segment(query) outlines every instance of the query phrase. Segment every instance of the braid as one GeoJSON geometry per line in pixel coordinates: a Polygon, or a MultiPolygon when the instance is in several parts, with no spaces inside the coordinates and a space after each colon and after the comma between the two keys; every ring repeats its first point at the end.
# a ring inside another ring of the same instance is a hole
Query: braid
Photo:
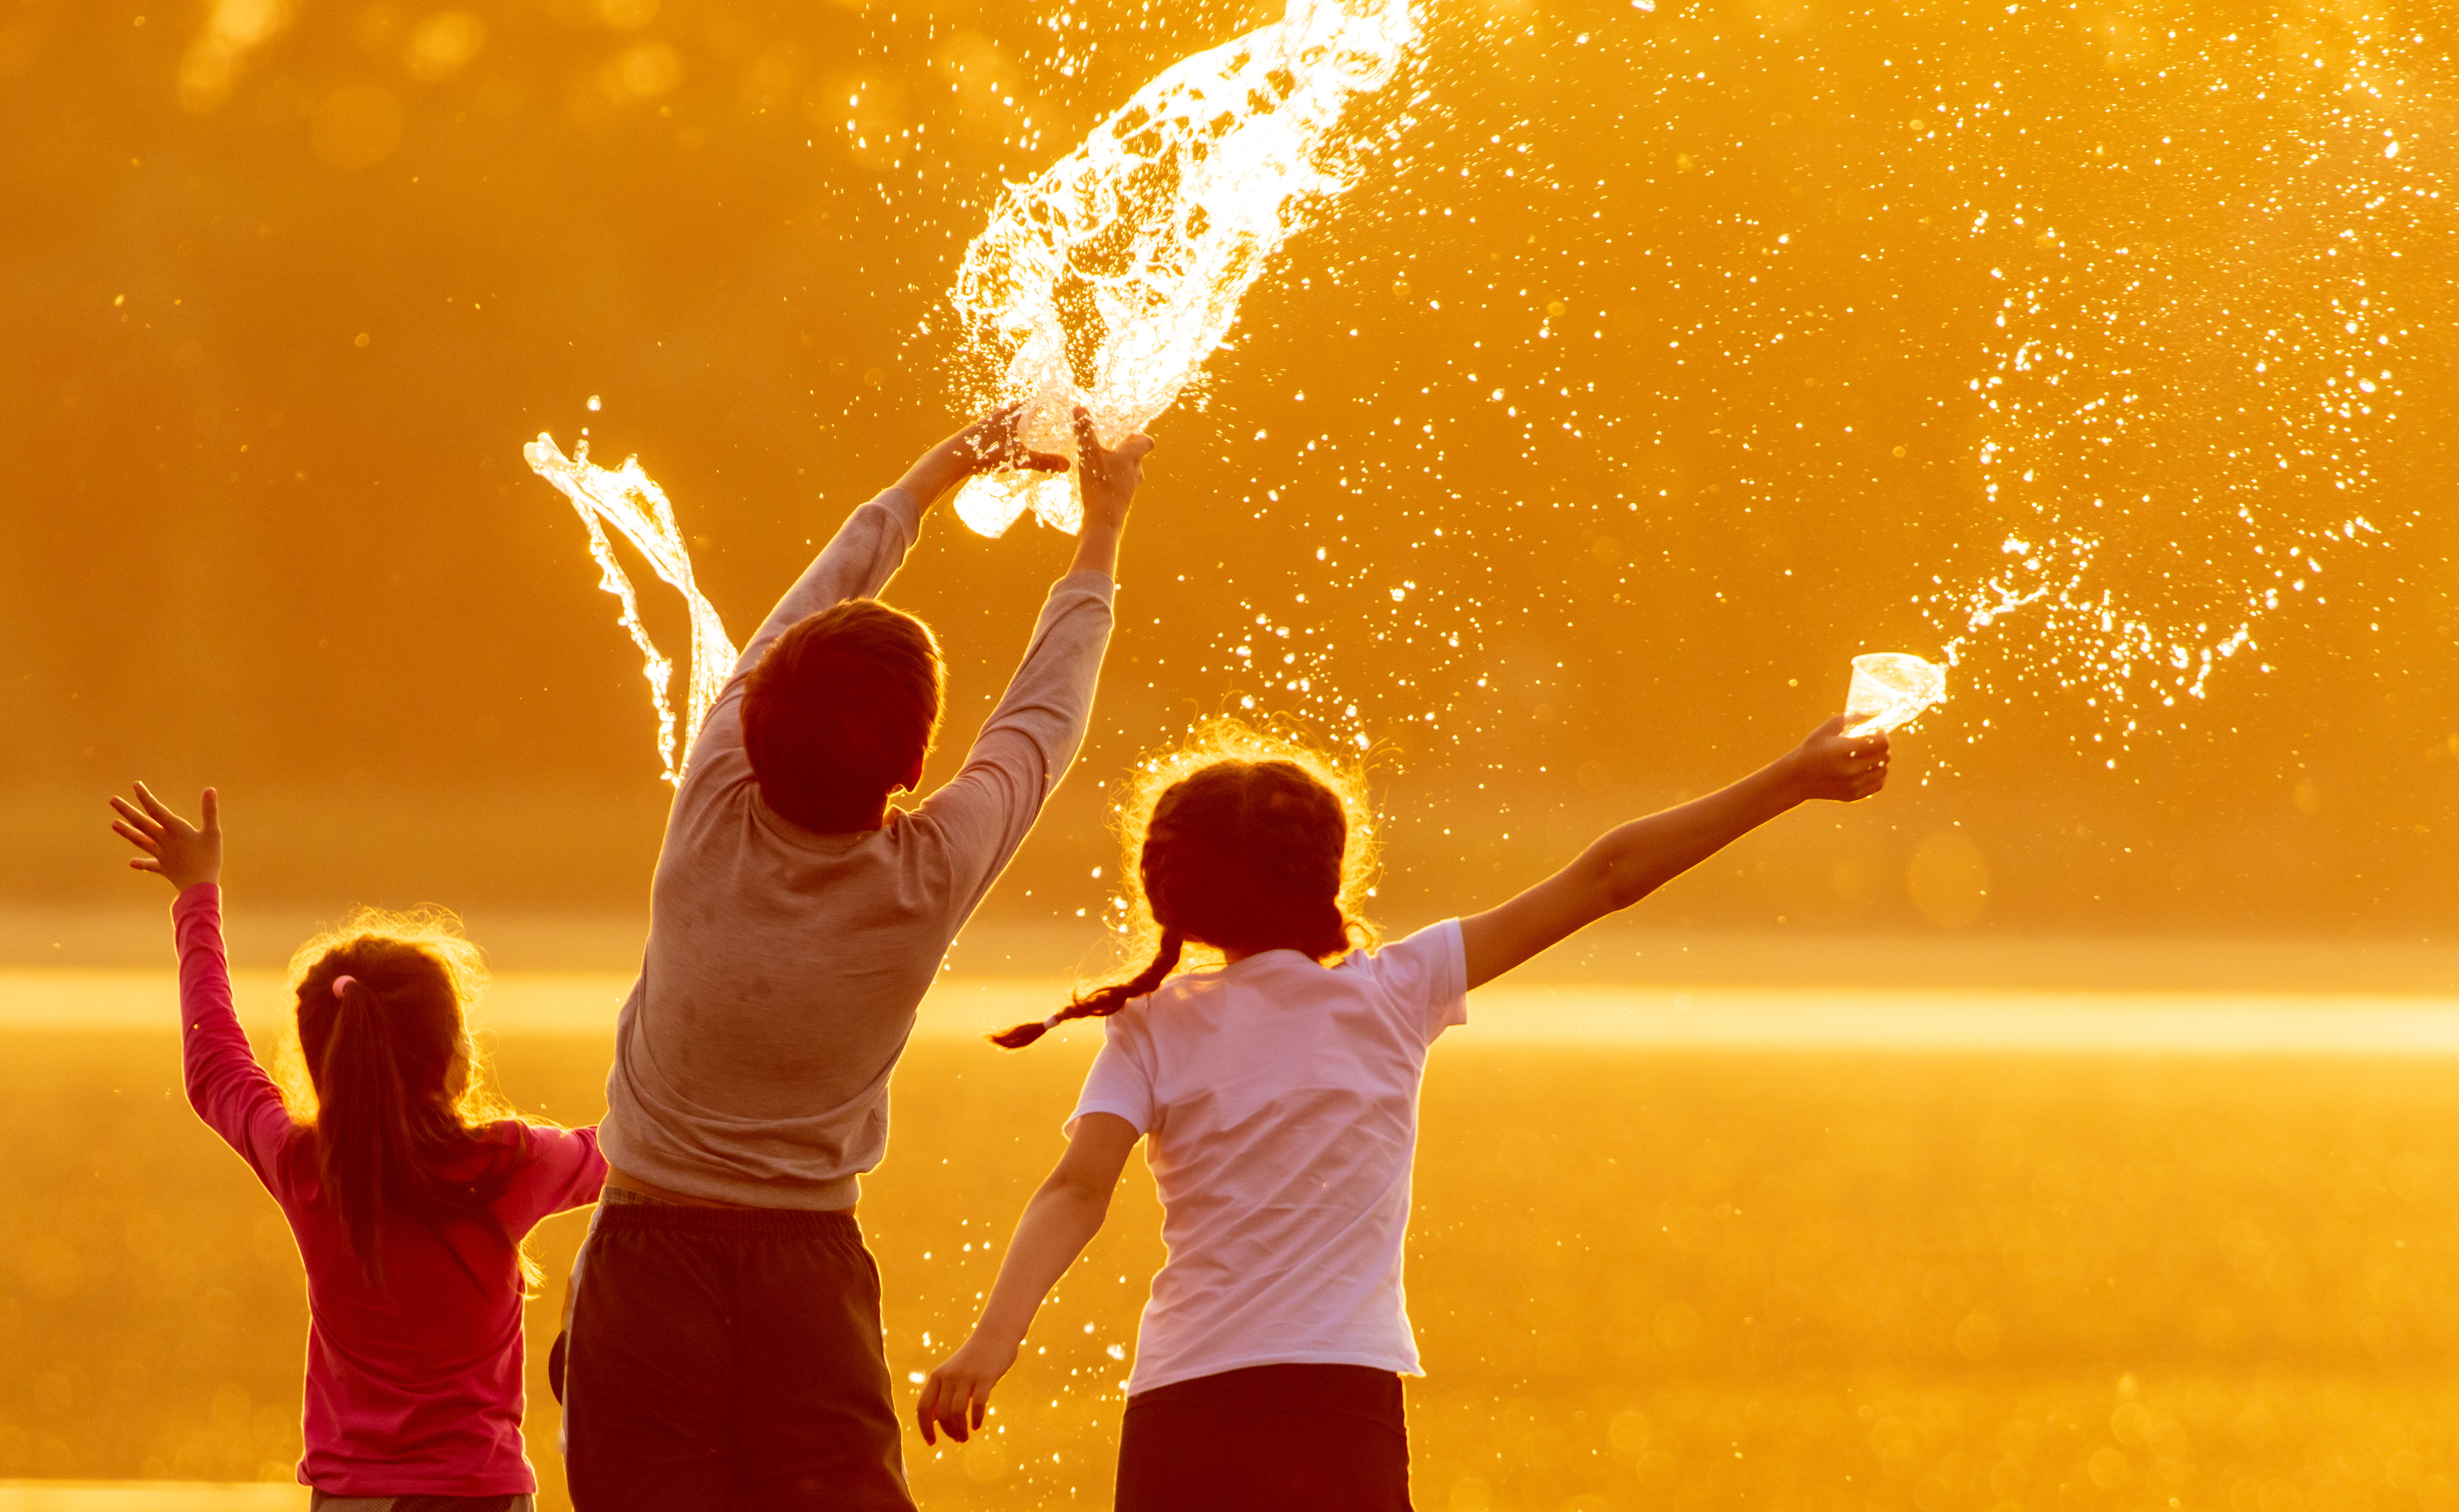
{"type": "Polygon", "coordinates": [[[1060,1023],[1073,1018],[1113,1016],[1134,998],[1148,995],[1159,986],[1178,963],[1184,949],[1184,936],[1173,931],[1165,933],[1155,959],[1134,977],[1079,997],[1044,1020],[1024,1022],[989,1037],[993,1043],[1011,1049],[1019,1049],[1032,1043],[1060,1023]]]}
{"type": "Polygon", "coordinates": [[[1354,930],[1339,902],[1348,832],[1347,815],[1339,797],[1305,767],[1289,760],[1214,762],[1175,782],[1162,793],[1149,817],[1137,865],[1142,890],[1163,937],[1154,959],[1134,977],[1082,995],[1043,1021],[1022,1023],[989,1038],[1001,1046],[1020,1049],[1068,1018],[1110,1016],[1163,985],[1190,941],[1239,956],[1287,948],[1322,962],[1347,952],[1354,930]]]}

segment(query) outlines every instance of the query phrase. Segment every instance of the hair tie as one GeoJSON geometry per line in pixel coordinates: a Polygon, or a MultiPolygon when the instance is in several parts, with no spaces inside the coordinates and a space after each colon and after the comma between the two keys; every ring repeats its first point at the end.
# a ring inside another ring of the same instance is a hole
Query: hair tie
{"type": "Polygon", "coordinates": [[[346,975],[334,978],[331,989],[336,1000],[344,998],[345,989],[356,981],[355,976],[346,975]]]}
{"type": "Polygon", "coordinates": [[[1066,1011],[1062,1010],[1047,1017],[1042,1022],[1042,1026],[1045,1031],[1056,1028],[1067,1018],[1066,1011]]]}

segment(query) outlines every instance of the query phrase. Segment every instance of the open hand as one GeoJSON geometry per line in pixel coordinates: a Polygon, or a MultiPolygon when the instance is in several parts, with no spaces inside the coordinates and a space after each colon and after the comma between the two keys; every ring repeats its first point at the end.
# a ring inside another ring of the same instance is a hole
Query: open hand
{"type": "Polygon", "coordinates": [[[216,789],[206,788],[201,795],[202,829],[193,827],[155,797],[142,782],[134,784],[135,804],[116,796],[109,801],[116,815],[111,827],[144,853],[130,858],[130,868],[161,875],[179,892],[202,883],[218,883],[223,852],[216,789]]]}
{"type": "Polygon", "coordinates": [[[1089,410],[1079,405],[1073,413],[1079,452],[1079,476],[1083,505],[1083,528],[1088,532],[1099,529],[1114,532],[1123,530],[1130,503],[1142,478],[1142,461],[1155,445],[1150,437],[1141,432],[1130,433],[1115,450],[1103,447],[1089,410]]]}
{"type": "Polygon", "coordinates": [[[1882,730],[1853,738],[1843,733],[1855,720],[1842,714],[1832,717],[1808,735],[1788,759],[1802,798],[1849,802],[1858,801],[1881,790],[1885,783],[1889,761],[1889,738],[1882,730]]]}
{"type": "Polygon", "coordinates": [[[968,474],[993,471],[1066,472],[1069,464],[1063,455],[1031,450],[1021,439],[1019,425],[1025,407],[1022,402],[1001,406],[970,424],[945,443],[968,474]]]}
{"type": "Polygon", "coordinates": [[[1013,1365],[1019,1354],[1018,1344],[988,1341],[977,1331],[953,1354],[930,1374],[922,1387],[915,1411],[918,1427],[927,1444],[936,1442],[935,1431],[942,1428],[954,1441],[963,1442],[985,1422],[990,1390],[1013,1365]]]}

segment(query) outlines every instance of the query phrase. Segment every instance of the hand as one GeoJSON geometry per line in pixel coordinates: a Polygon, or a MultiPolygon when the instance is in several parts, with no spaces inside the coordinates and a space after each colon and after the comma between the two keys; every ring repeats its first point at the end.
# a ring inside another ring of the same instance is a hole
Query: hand
{"type": "Polygon", "coordinates": [[[979,472],[1006,469],[1035,472],[1065,472],[1070,464],[1062,455],[1034,451],[1024,445],[1019,430],[1025,406],[1019,402],[996,409],[935,446],[914,464],[897,485],[926,506],[956,485],[979,472]]]}
{"type": "Polygon", "coordinates": [[[162,875],[179,892],[202,883],[218,883],[223,854],[216,789],[206,788],[201,795],[202,829],[194,828],[161,802],[140,782],[134,785],[137,804],[116,796],[109,801],[117,816],[111,827],[144,853],[129,859],[132,869],[162,875]]]}
{"type": "Polygon", "coordinates": [[[1035,472],[1067,472],[1068,460],[1062,455],[1031,450],[1022,442],[1019,428],[1025,407],[1022,401],[1002,406],[984,415],[942,443],[963,466],[966,474],[1012,468],[1035,472]]]}
{"type": "Polygon", "coordinates": [[[1855,721],[1844,714],[1832,717],[1806,737],[1787,760],[1799,797],[1805,800],[1859,801],[1882,789],[1889,763],[1889,739],[1882,730],[1854,739],[1843,733],[1855,721]]]}
{"type": "Polygon", "coordinates": [[[1140,431],[1127,435],[1115,451],[1103,448],[1088,410],[1079,405],[1073,413],[1079,451],[1078,472],[1083,507],[1083,529],[1088,535],[1098,530],[1113,534],[1123,531],[1128,509],[1142,477],[1142,459],[1153,449],[1153,440],[1140,431]]]}
{"type": "Polygon", "coordinates": [[[1019,1354],[1018,1342],[1000,1343],[987,1339],[977,1331],[953,1354],[930,1374],[923,1385],[915,1409],[917,1424],[927,1444],[936,1443],[935,1427],[944,1429],[954,1441],[963,1442],[985,1422],[990,1390],[1013,1365],[1019,1354]]]}

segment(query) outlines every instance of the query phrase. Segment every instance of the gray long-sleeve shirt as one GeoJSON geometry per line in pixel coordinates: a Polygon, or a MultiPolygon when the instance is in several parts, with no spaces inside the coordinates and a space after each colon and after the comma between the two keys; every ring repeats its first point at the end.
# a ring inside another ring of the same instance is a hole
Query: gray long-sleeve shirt
{"type": "Polygon", "coordinates": [[[919,504],[893,489],[857,510],[753,637],[699,734],[672,808],[653,887],[652,923],[641,974],[620,1012],[600,1144],[609,1161],[625,1173],[686,1195],[767,1208],[832,1209],[855,1203],[859,1175],[879,1164],[887,1142],[889,1080],[949,944],[1011,858],[1081,745],[1112,620],[1110,577],[1082,571],[1054,584],[1020,666],[956,778],[879,830],[824,835],[794,827],[764,803],[743,745],[741,708],[747,674],[777,637],[812,612],[880,591],[915,539],[919,504]]]}

